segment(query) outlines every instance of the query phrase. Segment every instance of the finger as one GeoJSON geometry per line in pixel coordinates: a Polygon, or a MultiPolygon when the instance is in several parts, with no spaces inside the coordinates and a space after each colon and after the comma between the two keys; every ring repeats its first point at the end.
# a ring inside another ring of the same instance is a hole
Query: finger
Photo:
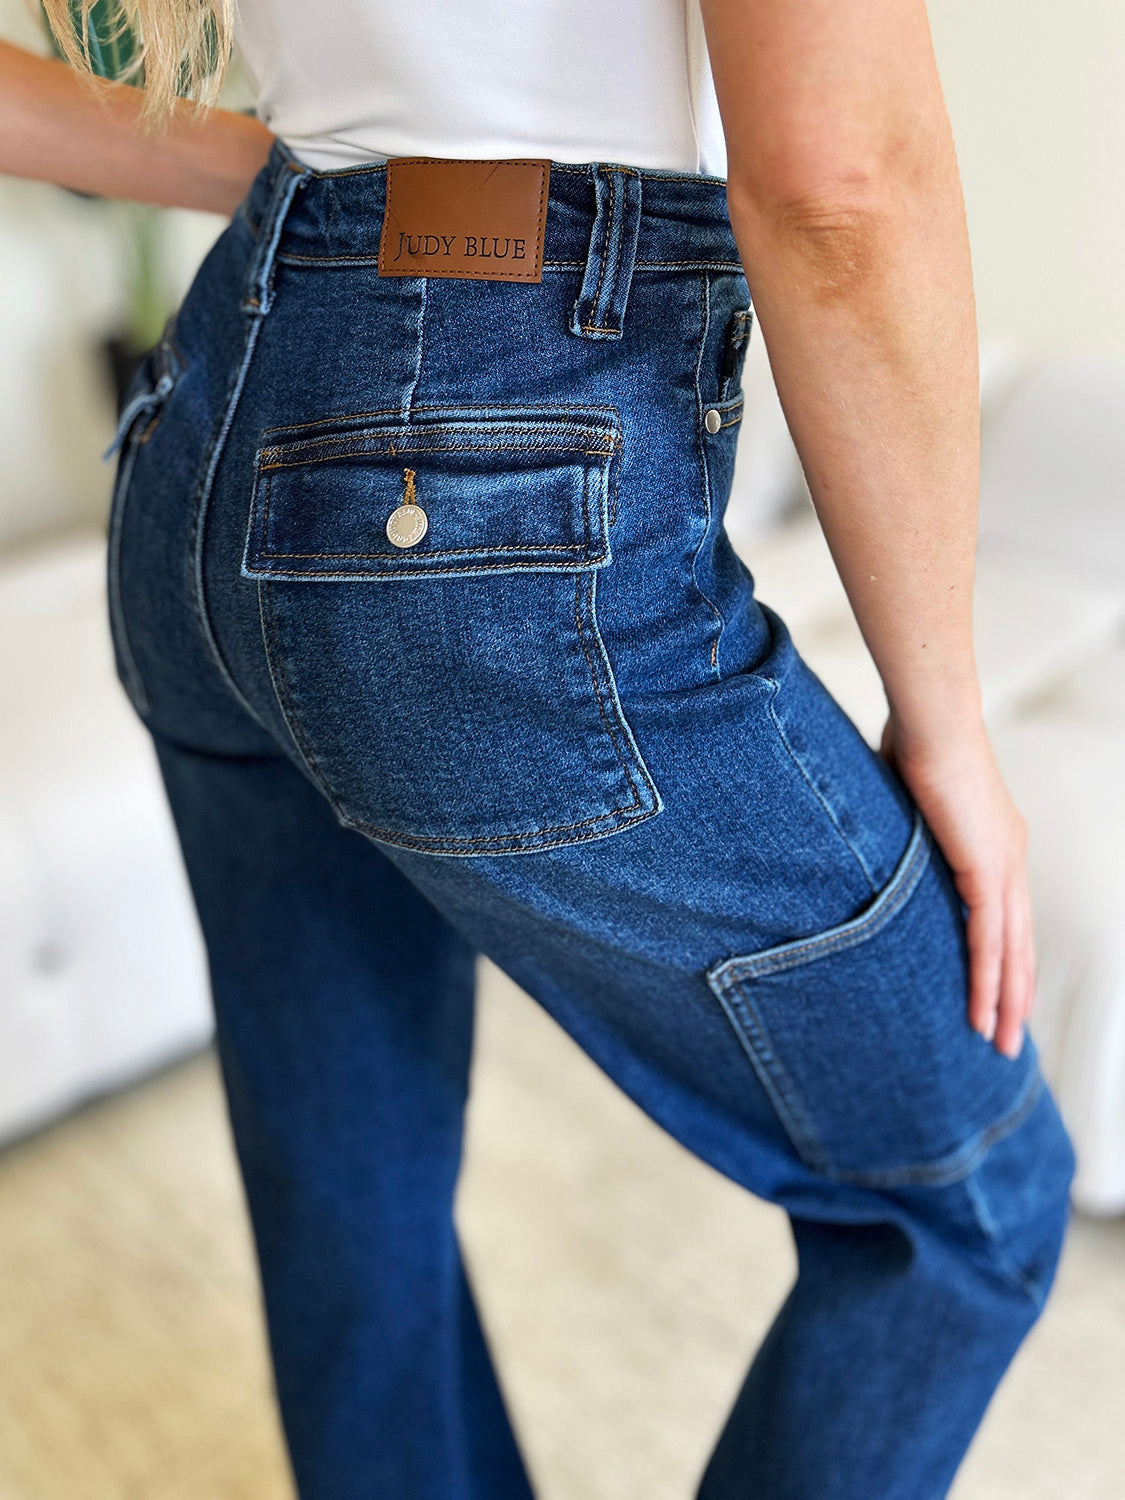
{"type": "Polygon", "coordinates": [[[995,1025],[1003,955],[1003,908],[1000,902],[993,900],[970,906],[966,932],[970,966],[969,1020],[971,1025],[987,1039],[991,1039],[995,1025]]]}
{"type": "Polygon", "coordinates": [[[1034,926],[1034,907],[1031,899],[1030,884],[1027,879],[1025,870],[1025,886],[1027,893],[1027,898],[1029,917],[1029,934],[1028,938],[1030,969],[1030,978],[1025,1015],[1025,1022],[1030,1016],[1032,1011],[1037,990],[1038,970],[1038,956],[1036,948],[1034,926]]]}
{"type": "Polygon", "coordinates": [[[998,1051],[1011,1058],[1018,1056],[1023,1042],[1023,1022],[1027,1011],[1033,980],[1033,965],[1030,905],[1025,881],[1018,879],[1010,884],[1005,896],[1004,915],[1003,958],[998,997],[996,1029],[994,1043],[998,1051]]]}
{"type": "Polygon", "coordinates": [[[1038,972],[1038,959],[1034,939],[1033,931],[1029,939],[1030,956],[1030,982],[1028,988],[1024,1017],[1025,1026],[1032,1013],[1037,988],[1038,972]]]}

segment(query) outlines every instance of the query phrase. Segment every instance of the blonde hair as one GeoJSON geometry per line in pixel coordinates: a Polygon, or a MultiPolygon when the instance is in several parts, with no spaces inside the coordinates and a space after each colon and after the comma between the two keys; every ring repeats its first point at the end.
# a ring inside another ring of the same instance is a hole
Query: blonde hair
{"type": "MultiPolygon", "coordinates": [[[[107,13],[111,19],[98,38],[101,52],[117,53],[122,37],[133,43],[124,49],[127,60],[118,70],[119,81],[143,81],[142,127],[153,131],[168,121],[177,97],[193,97],[200,109],[216,101],[232,48],[233,0],[112,0],[108,5],[102,0],[98,18],[107,13]]],[[[51,29],[65,58],[78,70],[87,73],[98,71],[91,53],[91,13],[100,0],[42,0],[51,29]]]]}

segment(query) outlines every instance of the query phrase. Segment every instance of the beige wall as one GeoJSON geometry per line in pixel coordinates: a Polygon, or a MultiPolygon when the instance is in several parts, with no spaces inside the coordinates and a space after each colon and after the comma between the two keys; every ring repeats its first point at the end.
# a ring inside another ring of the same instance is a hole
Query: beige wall
{"type": "MultiPolygon", "coordinates": [[[[1015,356],[1096,351],[1125,355],[1125,103],[1125,0],[929,0],[935,42],[955,131],[968,204],[982,339],[991,350],[1007,346],[1015,356]]],[[[118,302],[112,224],[95,206],[31,184],[0,182],[0,449],[6,458],[0,488],[0,540],[62,523],[70,515],[100,516],[108,495],[109,468],[98,459],[110,414],[90,345],[118,302]]],[[[180,282],[217,230],[218,221],[191,215],[171,215],[166,228],[180,282]]],[[[0,0],[0,35],[34,45],[40,37],[25,0],[0,0]]]]}
{"type": "Polygon", "coordinates": [[[1033,353],[1098,352],[1125,355],[1125,3],[1114,0],[929,0],[929,12],[965,186],[982,339],[1015,343],[1033,353]]]}
{"type": "MultiPolygon", "coordinates": [[[[108,505],[113,466],[100,458],[113,430],[113,403],[98,348],[99,340],[118,320],[123,291],[120,267],[126,226],[114,206],[83,199],[42,184],[0,177],[0,467],[0,543],[24,541],[79,521],[101,525],[108,505]]],[[[212,216],[177,211],[163,216],[169,284],[178,296],[224,221],[212,216]]],[[[43,52],[46,46],[35,12],[26,0],[0,0],[0,37],[43,52]]]]}

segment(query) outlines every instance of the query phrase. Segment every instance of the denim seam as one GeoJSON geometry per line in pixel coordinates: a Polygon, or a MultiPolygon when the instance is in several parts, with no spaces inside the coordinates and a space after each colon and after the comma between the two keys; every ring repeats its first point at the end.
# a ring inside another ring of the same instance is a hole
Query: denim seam
{"type": "Polygon", "coordinates": [[[124,620],[121,585],[121,549],[124,513],[137,455],[136,444],[130,444],[124,454],[112,505],[107,547],[107,598],[111,629],[115,633],[124,676],[123,685],[138,714],[143,716],[150,709],[150,701],[138,668],[124,620]]]}
{"type": "Polygon", "coordinates": [[[127,422],[127,410],[119,421],[114,447],[120,442],[123,451],[112,499],[107,540],[107,600],[112,630],[117,632],[124,687],[140,717],[148,713],[151,703],[142,679],[125,623],[121,589],[121,550],[125,510],[139,447],[148,442],[164,414],[170,399],[189,366],[174,337],[175,313],[166,322],[159,340],[150,352],[152,373],[160,372],[159,377],[127,422]],[[151,418],[143,431],[133,436],[133,426],[146,407],[151,409],[151,418]]]}
{"type": "Polygon", "coordinates": [[[777,678],[764,677],[771,687],[768,709],[783,746],[814,797],[825,812],[841,841],[859,866],[873,895],[878,895],[878,884],[861,852],[846,835],[831,804],[818,787],[791,743],[776,709],[776,702],[781,684],[777,678]]]}
{"type": "Polygon", "coordinates": [[[1009,1112],[945,1156],[930,1161],[893,1168],[833,1172],[835,1180],[862,1187],[889,1189],[900,1187],[947,1187],[964,1180],[977,1168],[991,1147],[1019,1126],[1031,1114],[1043,1085],[1042,1077],[1034,1073],[1023,1093],[1009,1112]]]}
{"type": "Polygon", "coordinates": [[[635,268],[646,270],[681,269],[743,272],[742,263],[716,260],[702,260],[697,259],[651,261],[641,260],[635,261],[635,268]]]}
{"type": "Polygon", "coordinates": [[[280,659],[280,652],[273,649],[273,641],[277,634],[273,598],[265,583],[260,580],[257,586],[259,620],[267,667],[277,703],[291,738],[314,783],[318,786],[338,821],[345,823],[345,815],[328,782],[318,759],[306,737],[295,714],[292,697],[280,659]]]}
{"type": "Polygon", "coordinates": [[[416,363],[412,381],[403,401],[404,416],[408,421],[414,395],[419,385],[423,365],[425,318],[427,307],[427,297],[428,283],[426,277],[421,277],[420,302],[417,325],[416,363]]]}
{"type": "MultiPolygon", "coordinates": [[[[354,435],[344,435],[339,437],[327,436],[323,438],[304,440],[300,447],[340,445],[339,457],[358,456],[395,457],[401,454],[436,452],[506,452],[510,451],[547,452],[578,452],[594,457],[609,457],[612,451],[607,448],[585,448],[575,443],[441,443],[435,444],[407,443],[385,447],[362,446],[363,442],[372,443],[372,439],[358,439],[359,447],[354,435]]],[[[324,459],[296,457],[296,445],[263,450],[262,457],[268,457],[275,452],[294,453],[294,461],[289,463],[273,462],[259,464],[262,471],[284,468],[302,467],[312,463],[331,461],[331,457],[324,459]]]]}
{"type": "MultiPolygon", "coordinates": [[[[605,242],[602,248],[598,280],[594,296],[590,308],[595,311],[599,305],[610,249],[610,230],[616,219],[618,186],[615,178],[611,177],[609,183],[611,196],[609,209],[605,224],[605,242]]],[[[581,324],[589,331],[614,331],[607,328],[600,328],[592,324],[581,324]]]]}
{"type": "MultiPolygon", "coordinates": [[[[370,553],[348,552],[275,552],[266,550],[273,479],[273,469],[267,472],[261,518],[261,542],[257,548],[252,548],[255,514],[260,483],[256,490],[244,558],[246,573],[261,577],[264,563],[308,560],[398,563],[382,573],[365,572],[365,576],[391,578],[437,570],[436,565],[461,557],[482,559],[478,563],[464,562],[457,565],[456,573],[553,570],[568,571],[576,566],[583,570],[603,566],[612,556],[601,511],[598,519],[603,522],[596,533],[591,528],[587,491],[588,484],[583,486],[583,523],[585,535],[582,541],[565,544],[494,545],[444,549],[399,558],[388,552],[370,553]],[[523,564],[501,559],[501,566],[492,566],[488,560],[509,553],[524,558],[523,564]],[[547,551],[567,554],[558,560],[538,556],[547,551]]],[[[333,575],[317,572],[314,576],[328,577],[333,575]]]]}
{"type": "MultiPolygon", "coordinates": [[[[1009,1254],[989,1206],[981,1184],[970,1171],[964,1178],[965,1191],[977,1221],[991,1248],[1001,1272],[1013,1287],[1027,1296],[1037,1310],[1043,1306],[1046,1296],[1018,1266],[1009,1254]]],[[[1035,1089],[1033,1103],[1041,1090],[1035,1089]]]]}
{"type": "Polygon", "coordinates": [[[222,654],[206,601],[204,572],[206,524],[215,478],[239,404],[263,323],[275,300],[274,279],[276,255],[286,216],[298,190],[306,185],[309,173],[291,157],[285,158],[285,167],[291,175],[287,180],[279,176],[272,186],[268,218],[270,237],[264,242],[255,234],[258,243],[249,259],[240,310],[249,318],[242,358],[228,390],[221,421],[212,433],[196,493],[190,540],[193,563],[193,604],[205,650],[236,701],[243,707],[253,721],[262,726],[261,718],[239,686],[222,654]]]}
{"type": "MultiPolygon", "coordinates": [[[[514,405],[508,402],[490,403],[415,403],[411,406],[411,414],[434,411],[488,411],[519,412],[534,411],[537,415],[544,410],[562,410],[582,413],[599,412],[618,414],[618,408],[611,404],[599,406],[583,402],[552,402],[547,405],[536,406],[514,405]]],[[[342,422],[381,416],[402,416],[402,407],[369,410],[315,419],[309,422],[280,425],[263,429],[263,436],[277,432],[298,431],[335,422],[342,422]]],[[[564,425],[560,422],[547,422],[541,425],[527,426],[528,431],[546,430],[564,425]]],[[[450,429],[468,424],[451,422],[450,429]]],[[[620,433],[614,433],[614,442],[620,442],[620,433]]],[[[582,433],[597,429],[575,428],[582,433]]],[[[510,419],[523,422],[523,418],[517,416],[510,419]]]]}
{"type": "Polygon", "coordinates": [[[221,652],[205,598],[204,555],[206,522],[215,477],[237,409],[261,328],[261,318],[255,318],[248,329],[242,358],[227,395],[221,419],[216,425],[204,456],[202,475],[197,486],[190,538],[190,554],[193,560],[193,605],[206,651],[227,687],[254,722],[261,724],[260,717],[235,680],[221,652]]]}
{"type": "MultiPolygon", "coordinates": [[[[612,809],[616,813],[625,813],[641,806],[642,801],[629,767],[613,732],[594,662],[590,652],[581,618],[582,590],[582,574],[575,574],[575,609],[574,613],[577,636],[587,664],[599,713],[608,737],[626,778],[632,799],[631,806],[612,809]]],[[[586,602],[589,610],[592,600],[588,595],[586,602]]],[[[594,575],[588,574],[591,584],[591,595],[594,575]]]]}
{"type": "Polygon", "coordinates": [[[478,575],[493,576],[521,573],[572,572],[578,575],[596,570],[611,560],[608,552],[589,562],[542,560],[464,563],[433,567],[425,565],[426,554],[412,564],[404,557],[402,567],[382,570],[362,569],[312,570],[293,568],[274,569],[267,564],[285,560],[270,554],[260,554],[265,566],[257,559],[250,561],[248,555],[244,559],[243,576],[248,578],[281,581],[387,581],[399,579],[450,578],[478,575]]]}
{"type": "Polygon", "coordinates": [[[251,255],[248,270],[248,277],[241,304],[242,311],[264,317],[272,307],[275,295],[274,286],[274,272],[285,220],[297,192],[306,186],[311,172],[291,158],[284,163],[290,175],[287,179],[279,175],[273,179],[270,201],[265,220],[270,226],[270,237],[262,247],[259,233],[253,237],[260,242],[251,255]]]}
{"type": "MultiPolygon", "coordinates": [[[[576,574],[576,593],[575,616],[580,642],[587,660],[599,708],[607,734],[624,772],[632,793],[634,808],[644,807],[644,801],[633,778],[634,771],[641,776],[651,799],[659,805],[660,799],[647,767],[629,728],[615,685],[605,646],[596,617],[596,594],[597,574],[592,571],[576,574]],[[586,604],[589,617],[589,628],[602,670],[605,691],[613,707],[612,721],[607,709],[580,615],[580,605],[584,578],[586,585],[586,604]],[[618,732],[625,735],[628,749],[631,753],[632,767],[618,742],[618,732]]],[[[629,809],[616,809],[623,813],[629,809]]]]}
{"type": "Polygon", "coordinates": [[[894,917],[913,893],[928,864],[931,848],[930,836],[920,812],[916,810],[910,838],[893,874],[871,904],[857,916],[822,933],[784,943],[755,954],[727,960],[710,971],[718,982],[738,985],[740,981],[789,972],[830,953],[856,946],[873,936],[894,917]]]}
{"type": "MultiPolygon", "coordinates": [[[[304,255],[293,251],[280,251],[275,258],[280,263],[298,268],[307,265],[312,265],[325,269],[348,269],[356,267],[378,266],[378,254],[334,254],[323,256],[304,255]]],[[[633,270],[706,270],[720,272],[744,272],[740,262],[696,259],[651,261],[638,258],[634,263],[633,270]]],[[[544,260],[541,270],[571,272],[584,269],[584,260],[544,260]]],[[[416,279],[480,279],[455,276],[449,273],[439,277],[432,274],[428,277],[421,275],[416,279]]]]}
{"type": "Polygon", "coordinates": [[[711,980],[711,987],[730,1022],[737,1038],[752,1065],[798,1153],[808,1167],[824,1176],[832,1176],[830,1162],[796,1087],[773,1047],[765,1027],[752,1004],[738,991],[740,1005],[736,1010],[729,991],[737,986],[718,985],[711,980]]]}
{"type": "MultiPolygon", "coordinates": [[[[527,406],[515,407],[510,403],[480,403],[451,405],[447,403],[412,404],[409,415],[413,418],[419,414],[439,411],[498,412],[517,413],[506,418],[485,418],[479,422],[472,418],[437,423],[425,421],[418,426],[419,437],[434,432],[462,432],[477,425],[487,428],[488,423],[502,422],[510,428],[517,424],[518,433],[550,432],[557,435],[567,431],[602,440],[615,448],[621,444],[618,408],[612,405],[597,407],[585,403],[551,402],[548,408],[529,408],[537,414],[530,419],[518,414],[529,410],[527,406]],[[544,409],[585,414],[596,412],[613,413],[616,430],[611,431],[604,427],[577,427],[566,418],[539,418],[544,409]]],[[[301,423],[286,424],[262,429],[263,438],[276,433],[301,432],[316,428],[382,417],[402,417],[402,407],[394,407],[328,416],[301,423]]],[[[280,451],[314,440],[297,438],[291,443],[281,442],[263,447],[263,452],[280,451]]],[[[324,440],[345,440],[361,435],[349,431],[336,434],[326,434],[324,440]]]]}
{"type": "Polygon", "coordinates": [[[712,503],[710,473],[703,440],[702,363],[710,325],[710,303],[709,290],[706,275],[700,275],[701,334],[697,356],[695,374],[696,418],[696,443],[700,464],[704,513],[704,528],[692,555],[690,569],[693,586],[707,604],[718,623],[717,633],[711,638],[710,665],[715,678],[721,679],[719,659],[720,644],[726,623],[725,618],[715,602],[701,587],[696,571],[699,556],[710,532],[712,517],[712,503]]]}
{"type": "Polygon", "coordinates": [[[635,812],[630,808],[612,811],[577,822],[519,834],[460,838],[440,836],[410,835],[387,829],[341,814],[340,819],[342,824],[382,842],[428,854],[467,857],[538,852],[593,841],[619,829],[645,820],[662,809],[658,806],[635,812]],[[569,834],[570,830],[599,824],[586,834],[550,839],[545,836],[556,833],[569,834]],[[455,844],[472,846],[465,849],[453,848],[455,844]]]}
{"type": "Polygon", "coordinates": [[[177,383],[190,366],[190,362],[184,354],[177,339],[179,310],[177,309],[167,320],[160,342],[160,347],[169,352],[174,358],[174,365],[167,370],[177,383]]]}

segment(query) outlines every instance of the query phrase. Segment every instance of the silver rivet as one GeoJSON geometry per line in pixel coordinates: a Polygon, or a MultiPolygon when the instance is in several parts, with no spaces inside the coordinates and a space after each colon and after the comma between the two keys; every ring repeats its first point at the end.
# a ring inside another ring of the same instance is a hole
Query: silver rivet
{"type": "Polygon", "coordinates": [[[706,411],[704,415],[704,424],[708,433],[713,434],[717,433],[720,429],[722,425],[722,418],[720,413],[717,409],[711,408],[706,411]]]}
{"type": "Polygon", "coordinates": [[[416,545],[425,535],[428,525],[428,519],[421,506],[416,503],[399,505],[390,515],[386,524],[386,535],[395,547],[406,548],[416,545]]]}

